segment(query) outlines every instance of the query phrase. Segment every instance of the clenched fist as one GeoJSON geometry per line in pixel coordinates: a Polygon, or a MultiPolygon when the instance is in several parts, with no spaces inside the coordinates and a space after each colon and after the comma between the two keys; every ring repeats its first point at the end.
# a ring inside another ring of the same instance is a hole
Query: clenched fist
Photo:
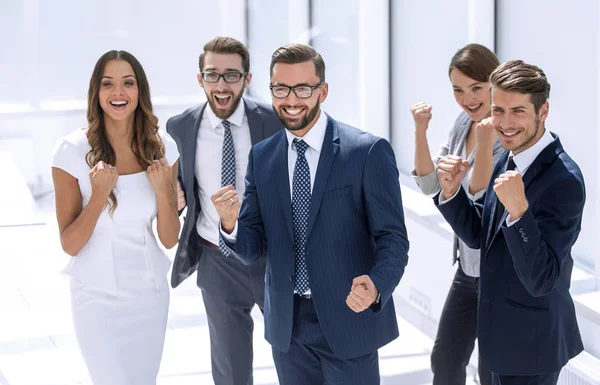
{"type": "Polygon", "coordinates": [[[172,170],[165,158],[161,158],[160,160],[153,160],[152,164],[147,168],[146,172],[152,186],[157,196],[169,196],[174,193],[174,187],[172,181],[172,170]]]}
{"type": "Polygon", "coordinates": [[[219,215],[221,220],[221,226],[224,231],[229,234],[234,230],[241,204],[237,192],[233,186],[229,185],[221,188],[215,194],[211,196],[211,200],[219,215]]]}
{"type": "Polygon", "coordinates": [[[92,189],[92,195],[97,196],[103,201],[107,200],[115,185],[118,179],[118,173],[115,167],[100,160],[89,172],[89,176],[92,189]]]}
{"type": "Polygon", "coordinates": [[[476,135],[476,141],[479,146],[488,146],[492,145],[496,138],[497,137],[496,132],[492,123],[492,118],[488,117],[477,123],[475,127],[476,135]]]}
{"type": "Polygon", "coordinates": [[[439,182],[442,188],[442,193],[445,199],[451,198],[458,190],[462,180],[465,176],[469,167],[469,162],[457,156],[451,155],[447,155],[439,161],[437,169],[437,174],[439,182]]]}
{"type": "Polygon", "coordinates": [[[182,210],[186,207],[187,203],[185,199],[185,194],[178,180],[177,182],[177,205],[178,211],[182,210]]]}
{"type": "Polygon", "coordinates": [[[350,292],[347,297],[346,302],[349,308],[353,310],[354,312],[359,313],[370,307],[377,299],[379,293],[378,290],[368,275],[365,275],[354,278],[350,292]]]}
{"type": "Polygon", "coordinates": [[[528,209],[528,203],[525,195],[524,186],[521,174],[516,171],[507,171],[494,180],[494,189],[500,202],[504,205],[510,216],[510,220],[514,221],[521,218],[528,209]]]}
{"type": "Polygon", "coordinates": [[[410,109],[414,119],[416,131],[419,133],[425,133],[428,127],[429,122],[432,117],[431,109],[432,111],[432,106],[427,104],[423,102],[419,102],[413,106],[410,109]]]}

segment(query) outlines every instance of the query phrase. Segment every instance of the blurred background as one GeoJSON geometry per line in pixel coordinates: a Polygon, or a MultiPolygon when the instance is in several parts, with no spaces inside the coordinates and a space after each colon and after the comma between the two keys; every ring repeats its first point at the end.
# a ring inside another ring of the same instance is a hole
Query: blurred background
{"type": "MultiPolygon", "coordinates": [[[[600,384],[600,227],[599,219],[600,135],[599,3],[595,0],[394,0],[107,0],[0,0],[0,247],[0,385],[90,384],[73,335],[67,278],[59,274],[69,257],[61,252],[55,218],[50,166],[52,147],[60,137],[85,125],[86,97],[90,75],[97,58],[110,49],[124,49],[134,54],[144,66],[150,83],[154,107],[162,128],[169,117],[206,100],[197,82],[198,57],[205,42],[218,35],[235,37],[249,46],[253,79],[247,95],[270,102],[269,83],[270,54],[280,46],[294,41],[313,45],[325,58],[330,94],[322,108],[335,118],[390,140],[396,152],[411,248],[408,268],[394,295],[397,306],[401,337],[380,351],[382,384],[431,384],[429,357],[440,314],[456,267],[451,266],[452,234],[428,197],[422,195],[410,177],[414,153],[414,127],[409,107],[420,100],[433,105],[433,116],[428,133],[432,153],[436,152],[459,112],[448,77],[448,63],[455,52],[468,43],[482,43],[496,52],[501,61],[520,58],[544,69],[552,86],[547,128],[560,136],[562,143],[581,168],[586,181],[587,197],[582,231],[573,251],[576,266],[571,286],[586,350],[564,369],[559,383],[573,385],[600,384]]],[[[208,329],[199,290],[193,277],[172,293],[168,332],[158,384],[211,384],[208,329]]],[[[269,346],[264,340],[262,315],[255,313],[255,384],[277,384],[269,346]]],[[[475,365],[469,366],[469,382],[475,382],[475,365]]],[[[477,363],[477,351],[470,362],[477,363]]]]}

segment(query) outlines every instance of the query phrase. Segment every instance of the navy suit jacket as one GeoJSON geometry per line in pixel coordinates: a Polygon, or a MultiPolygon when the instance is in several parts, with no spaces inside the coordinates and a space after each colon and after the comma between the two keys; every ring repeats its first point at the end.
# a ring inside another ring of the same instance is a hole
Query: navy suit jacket
{"type": "MultiPolygon", "coordinates": [[[[399,336],[392,294],[402,275],[407,262],[409,245],[405,226],[398,175],[394,153],[388,141],[344,124],[329,117],[315,178],[309,211],[306,260],[312,298],[322,331],[334,354],[344,360],[373,352],[399,336]],[[381,294],[380,303],[358,314],[352,311],[345,303],[351,289],[353,278],[368,274],[381,294]]],[[[240,212],[236,242],[230,245],[244,264],[251,264],[266,253],[267,257],[265,299],[265,338],[278,350],[288,352],[292,334],[294,293],[294,244],[288,162],[288,142],[284,130],[251,148],[246,179],[246,189],[240,212]]]]}
{"type": "MultiPolygon", "coordinates": [[[[195,175],[197,140],[198,131],[207,102],[199,106],[188,109],[181,114],[168,119],[166,129],[176,142],[180,153],[178,178],[184,192],[187,204],[187,211],[184,222],[172,269],[171,283],[172,287],[176,287],[196,270],[198,262],[201,256],[202,248],[197,243],[196,221],[201,209],[199,201],[198,186],[195,175]]],[[[282,129],[283,125],[274,112],[271,105],[244,98],[246,116],[248,120],[251,139],[253,145],[282,129]]]]}
{"type": "MultiPolygon", "coordinates": [[[[571,251],[580,231],[585,197],[584,181],[580,169],[564,150],[557,136],[553,134],[555,139],[538,156],[524,174],[523,179],[529,209],[517,223],[510,227],[506,226],[506,211],[499,223],[493,223],[498,200],[493,188],[495,178],[506,170],[508,150],[495,166],[492,178],[483,198],[474,204],[461,189],[456,197],[437,207],[457,234],[469,247],[481,249],[481,268],[478,327],[479,349],[483,364],[493,372],[504,375],[533,375],[558,371],[573,357],[583,350],[573,302],[569,292],[573,262],[571,251]]],[[[433,200],[438,205],[439,193],[433,200]]]]}

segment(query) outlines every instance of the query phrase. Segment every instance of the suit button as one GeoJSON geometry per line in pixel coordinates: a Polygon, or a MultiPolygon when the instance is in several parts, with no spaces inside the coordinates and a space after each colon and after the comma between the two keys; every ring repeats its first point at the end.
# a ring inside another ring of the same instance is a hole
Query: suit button
{"type": "Polygon", "coordinates": [[[288,278],[291,283],[293,280],[293,276],[290,275],[288,278]]]}
{"type": "Polygon", "coordinates": [[[521,235],[524,231],[523,228],[519,228],[518,230],[520,234],[521,232],[521,235]]]}
{"type": "Polygon", "coordinates": [[[523,239],[526,235],[525,233],[524,233],[522,233],[520,234],[523,239]]]}
{"type": "Polygon", "coordinates": [[[528,238],[526,237],[524,237],[523,240],[523,242],[527,243],[528,242],[528,238]]]}

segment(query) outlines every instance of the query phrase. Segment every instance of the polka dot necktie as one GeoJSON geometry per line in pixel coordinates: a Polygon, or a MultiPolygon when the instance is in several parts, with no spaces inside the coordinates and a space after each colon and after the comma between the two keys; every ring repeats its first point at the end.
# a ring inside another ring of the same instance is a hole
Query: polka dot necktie
{"type": "Polygon", "coordinates": [[[302,140],[295,138],[294,142],[297,154],[297,158],[294,170],[292,188],[292,210],[294,239],[295,261],[294,289],[297,294],[304,294],[309,288],[309,282],[306,265],[306,247],[308,215],[311,197],[310,182],[310,170],[304,154],[309,146],[302,140]]]}
{"type": "MultiPolygon", "coordinates": [[[[231,185],[236,186],[235,181],[236,176],[235,163],[235,151],[234,144],[231,132],[231,124],[228,120],[223,120],[222,125],[224,129],[224,135],[222,153],[221,185],[221,187],[231,185]]],[[[224,256],[231,257],[232,255],[231,249],[226,245],[221,237],[219,237],[219,250],[224,256]]]]}

